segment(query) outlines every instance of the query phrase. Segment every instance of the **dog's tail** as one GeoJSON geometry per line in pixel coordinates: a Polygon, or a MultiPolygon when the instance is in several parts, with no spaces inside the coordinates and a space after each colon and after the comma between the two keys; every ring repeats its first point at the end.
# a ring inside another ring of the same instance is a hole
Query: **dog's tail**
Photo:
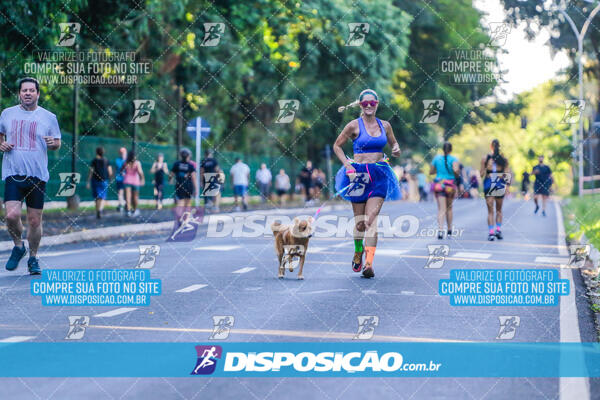
{"type": "Polygon", "coordinates": [[[271,226],[272,231],[274,234],[280,231],[282,227],[282,225],[280,221],[275,221],[271,226]]]}

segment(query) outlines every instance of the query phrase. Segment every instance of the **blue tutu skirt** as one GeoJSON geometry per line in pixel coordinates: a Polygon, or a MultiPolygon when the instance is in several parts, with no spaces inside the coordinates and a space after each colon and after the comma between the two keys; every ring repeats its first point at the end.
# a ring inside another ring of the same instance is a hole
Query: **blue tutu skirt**
{"type": "Polygon", "coordinates": [[[350,178],[346,175],[346,169],[343,165],[338,171],[335,180],[335,188],[340,197],[353,203],[363,203],[372,197],[381,197],[387,200],[397,200],[401,199],[401,191],[399,185],[399,181],[397,176],[387,161],[379,161],[381,162],[363,164],[351,162],[356,171],[356,176],[351,185],[350,178]]]}

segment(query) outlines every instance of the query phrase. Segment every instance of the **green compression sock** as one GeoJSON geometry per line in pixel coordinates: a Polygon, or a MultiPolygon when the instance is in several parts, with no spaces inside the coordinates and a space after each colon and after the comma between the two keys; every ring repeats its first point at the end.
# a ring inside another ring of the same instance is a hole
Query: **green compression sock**
{"type": "Polygon", "coordinates": [[[361,253],[364,251],[363,246],[363,240],[361,239],[355,239],[354,242],[355,248],[355,252],[357,253],[361,253]]]}

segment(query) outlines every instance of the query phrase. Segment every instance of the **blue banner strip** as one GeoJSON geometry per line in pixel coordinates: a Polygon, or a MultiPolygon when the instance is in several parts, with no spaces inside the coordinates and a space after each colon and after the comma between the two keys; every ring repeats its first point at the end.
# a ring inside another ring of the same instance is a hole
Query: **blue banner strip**
{"type": "Polygon", "coordinates": [[[0,377],[264,377],[560,377],[600,377],[600,343],[381,343],[369,342],[333,343],[311,342],[245,343],[239,342],[229,343],[38,343],[0,343],[0,377]]]}

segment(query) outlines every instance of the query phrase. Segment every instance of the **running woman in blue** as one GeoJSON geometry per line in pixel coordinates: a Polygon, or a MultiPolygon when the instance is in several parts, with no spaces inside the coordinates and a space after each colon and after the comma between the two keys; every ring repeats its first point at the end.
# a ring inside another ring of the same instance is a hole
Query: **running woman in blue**
{"type": "Polygon", "coordinates": [[[493,241],[496,237],[499,241],[503,239],[501,228],[503,215],[502,210],[504,195],[510,184],[509,162],[500,152],[500,142],[496,139],[492,139],[491,146],[492,153],[487,155],[482,158],[480,171],[483,182],[484,195],[487,207],[488,240],[493,241]],[[496,208],[495,223],[494,227],[494,203],[496,208]]]}
{"type": "Polygon", "coordinates": [[[361,106],[361,116],[357,119],[351,121],[345,126],[333,145],[333,150],[343,165],[336,175],[336,191],[345,199],[351,201],[355,218],[354,238],[355,252],[352,262],[352,267],[355,272],[361,272],[365,278],[374,278],[373,262],[377,241],[377,217],[383,204],[384,200],[396,200],[400,198],[400,192],[398,178],[392,169],[383,153],[383,149],[387,143],[392,147],[392,155],[397,158],[400,154],[400,149],[389,122],[380,120],[375,117],[378,105],[378,96],[374,90],[366,89],[359,94],[359,99],[337,110],[341,112],[347,108],[361,106]],[[349,139],[353,144],[354,159],[347,159],[342,148],[349,139]],[[366,258],[363,266],[363,255],[366,251],[366,258]]]}
{"type": "Polygon", "coordinates": [[[438,229],[437,236],[439,240],[443,239],[444,218],[446,220],[447,226],[447,235],[451,236],[452,232],[453,214],[453,203],[457,190],[457,185],[456,178],[459,174],[459,159],[449,153],[453,152],[451,142],[446,141],[443,145],[443,155],[436,155],[432,161],[430,170],[430,174],[436,176],[433,183],[433,188],[438,208],[437,221],[438,219],[438,229]]]}

